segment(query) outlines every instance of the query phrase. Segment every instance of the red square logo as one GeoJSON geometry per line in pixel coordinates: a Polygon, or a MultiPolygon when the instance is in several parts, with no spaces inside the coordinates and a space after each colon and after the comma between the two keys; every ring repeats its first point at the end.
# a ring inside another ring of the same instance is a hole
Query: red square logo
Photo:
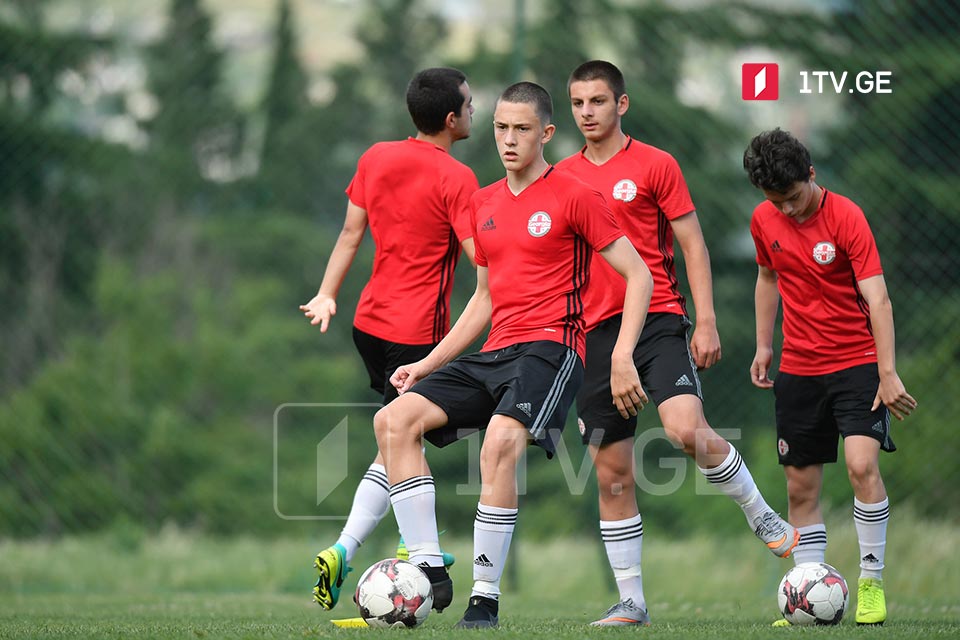
{"type": "Polygon", "coordinates": [[[742,68],[742,100],[778,100],[778,86],[779,74],[778,63],[743,63],[742,68]]]}

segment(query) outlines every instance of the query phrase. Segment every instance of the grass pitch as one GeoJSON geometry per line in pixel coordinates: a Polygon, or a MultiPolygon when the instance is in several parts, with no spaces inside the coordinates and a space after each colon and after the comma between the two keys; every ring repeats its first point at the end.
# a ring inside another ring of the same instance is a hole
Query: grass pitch
{"type": "MultiPolygon", "coordinates": [[[[330,620],[357,616],[349,596],[362,569],[390,553],[393,537],[386,532],[362,548],[337,609],[326,613],[310,601],[312,555],[327,541],[286,539],[267,542],[243,538],[217,539],[170,530],[155,536],[106,535],[49,542],[0,542],[0,638],[127,638],[138,639],[199,638],[345,638],[400,633],[425,638],[454,638],[490,632],[454,631],[470,589],[470,540],[444,540],[444,545],[461,559],[453,569],[456,594],[454,604],[442,614],[432,613],[423,627],[413,630],[337,629],[330,620]]],[[[520,570],[506,579],[498,638],[574,638],[642,634],[647,637],[688,639],[805,637],[828,638],[960,638],[960,561],[953,558],[960,532],[948,524],[899,522],[888,552],[889,566],[885,573],[889,618],[883,629],[858,627],[853,622],[857,551],[853,527],[832,526],[828,558],[848,579],[852,587],[851,610],[840,627],[771,629],[776,614],[775,587],[792,562],[775,559],[748,534],[717,540],[703,537],[681,540],[648,537],[644,544],[644,580],[653,626],[645,629],[592,629],[586,625],[616,600],[597,541],[556,540],[541,542],[519,536],[516,560],[520,570]]]]}

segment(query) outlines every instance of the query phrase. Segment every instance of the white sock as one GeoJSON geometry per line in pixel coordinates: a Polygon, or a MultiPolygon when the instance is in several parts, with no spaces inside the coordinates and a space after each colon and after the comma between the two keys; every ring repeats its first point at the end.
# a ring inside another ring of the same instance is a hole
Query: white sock
{"type": "Polygon", "coordinates": [[[346,551],[346,559],[349,563],[359,547],[374,529],[390,508],[389,486],[384,466],[372,463],[357,487],[349,516],[337,541],[346,551]]]}
{"type": "Polygon", "coordinates": [[[870,578],[881,579],[884,566],[884,560],[887,524],[889,519],[889,501],[886,497],[882,502],[871,504],[861,502],[855,498],[854,503],[854,518],[860,549],[860,578],[870,578]]]}
{"type": "Polygon", "coordinates": [[[443,566],[442,554],[439,543],[435,509],[436,500],[434,479],[430,476],[414,476],[391,486],[389,492],[395,516],[409,554],[409,561],[414,564],[435,567],[443,566]]]}
{"type": "Polygon", "coordinates": [[[641,565],[643,530],[642,518],[639,514],[630,518],[616,521],[600,521],[601,534],[608,558],[617,583],[621,602],[631,598],[635,606],[645,610],[646,606],[643,591],[641,565]]]}
{"type": "Polygon", "coordinates": [[[806,562],[825,562],[825,552],[827,545],[827,534],[825,525],[822,522],[817,524],[811,525],[796,528],[800,534],[800,540],[792,552],[792,554],[795,564],[800,564],[806,562]]]}
{"type": "Polygon", "coordinates": [[[743,511],[751,527],[755,526],[754,520],[766,512],[771,510],[760,493],[746,465],[741,456],[734,446],[730,443],[730,450],[725,460],[719,465],[710,469],[698,467],[708,481],[723,493],[737,502],[743,511]]]}
{"type": "Polygon", "coordinates": [[[518,509],[489,506],[478,503],[474,526],[474,562],[473,573],[474,583],[471,596],[481,596],[498,600],[500,593],[500,581],[517,519],[518,509]]]}

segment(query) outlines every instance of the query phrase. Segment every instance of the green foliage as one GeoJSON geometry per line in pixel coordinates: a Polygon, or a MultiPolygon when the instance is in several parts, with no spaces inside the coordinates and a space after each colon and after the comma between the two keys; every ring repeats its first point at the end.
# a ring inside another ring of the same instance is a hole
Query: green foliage
{"type": "Polygon", "coordinates": [[[0,13],[0,84],[3,88],[1,101],[23,113],[41,113],[49,109],[58,97],[59,91],[56,86],[57,76],[66,71],[80,71],[92,56],[110,47],[111,43],[107,39],[79,34],[67,34],[51,33],[43,27],[42,16],[35,13],[36,8],[25,5],[15,11],[6,21],[0,13]],[[21,83],[25,79],[29,80],[26,85],[22,84],[14,91],[14,84],[21,83]]]}
{"type": "Polygon", "coordinates": [[[278,15],[275,36],[275,51],[266,93],[261,106],[266,118],[266,128],[263,154],[265,161],[270,160],[277,161],[279,156],[278,150],[273,148],[272,137],[277,129],[298,116],[307,104],[307,80],[306,73],[296,53],[297,41],[293,28],[293,15],[289,0],[281,0],[278,4],[278,15]]]}
{"type": "Polygon", "coordinates": [[[304,209],[307,204],[302,197],[304,193],[300,186],[305,176],[300,172],[290,172],[290,157],[301,157],[300,148],[312,144],[305,131],[300,130],[308,106],[307,93],[307,75],[296,53],[297,42],[293,28],[294,19],[289,0],[281,0],[278,4],[278,15],[275,33],[275,52],[266,91],[261,107],[265,122],[261,155],[260,177],[257,182],[265,191],[266,201],[295,210],[304,209]]]}
{"type": "Polygon", "coordinates": [[[356,37],[371,58],[381,60],[381,64],[371,65],[365,61],[336,64],[326,80],[330,88],[328,98],[317,105],[306,105],[306,78],[295,52],[296,42],[291,29],[293,17],[286,4],[281,4],[273,55],[274,62],[262,108],[267,121],[261,171],[257,178],[241,187],[241,206],[253,202],[259,205],[279,207],[305,215],[318,215],[330,225],[339,224],[345,205],[344,190],[353,174],[359,155],[373,142],[387,138],[396,139],[416,134],[406,108],[405,97],[407,82],[420,67],[438,65],[427,52],[435,50],[445,35],[445,23],[419,0],[394,0],[390,2],[370,2],[365,6],[356,37]]]}
{"type": "MultiPolygon", "coordinates": [[[[214,274],[203,261],[223,258],[212,254],[155,273],[138,274],[122,263],[107,260],[100,265],[94,298],[98,328],[94,335],[74,337],[60,359],[44,368],[31,384],[5,400],[0,415],[0,440],[14,445],[2,448],[5,497],[0,503],[4,534],[20,535],[100,528],[122,517],[152,526],[169,521],[221,531],[278,529],[282,521],[264,518],[272,503],[270,433],[273,408],[285,401],[315,399],[319,390],[354,379],[356,371],[326,366],[323,356],[304,359],[302,354],[314,351],[315,332],[295,309],[299,298],[306,294],[299,281],[285,282],[275,276],[220,272],[220,282],[194,273],[214,274]]],[[[312,250],[302,222],[283,224],[276,218],[265,221],[263,237],[284,238],[290,251],[299,242],[304,256],[312,250]]],[[[189,243],[200,247],[205,231],[198,228],[189,243]]],[[[246,252],[247,266],[256,271],[257,256],[246,252]]]]}
{"type": "Polygon", "coordinates": [[[960,196],[960,187],[954,177],[960,167],[960,131],[946,120],[960,102],[960,54],[949,31],[937,27],[940,20],[955,21],[953,3],[937,1],[919,4],[906,2],[858,5],[855,10],[838,17],[838,28],[851,35],[862,29],[878,34],[838,57],[837,63],[848,69],[878,68],[893,72],[893,92],[883,100],[870,99],[870,95],[853,95],[850,102],[852,125],[838,130],[826,160],[836,165],[839,179],[868,215],[879,237],[885,229],[898,246],[880,246],[889,278],[902,279],[905,288],[939,292],[949,288],[955,291],[960,283],[950,275],[954,266],[946,256],[946,243],[960,231],[960,216],[954,203],[960,196]],[[850,158],[849,148],[857,148],[857,153],[850,158]]]}
{"type": "Polygon", "coordinates": [[[0,13],[0,299],[0,345],[5,355],[0,361],[0,390],[10,389],[29,377],[43,360],[54,357],[69,326],[84,326],[98,248],[106,244],[125,247],[136,234],[136,228],[117,224],[126,212],[129,195],[142,184],[128,150],[95,137],[84,129],[84,116],[76,111],[76,99],[63,92],[61,81],[66,75],[79,82],[92,82],[94,61],[110,54],[113,44],[110,39],[77,33],[54,33],[44,27],[39,4],[19,3],[11,10],[0,13]]]}
{"type": "MultiPolygon", "coordinates": [[[[587,58],[585,43],[592,17],[610,8],[606,1],[589,5],[571,0],[559,0],[546,4],[543,21],[529,29],[528,65],[533,74],[533,79],[546,88],[553,99],[554,113],[558,116],[565,110],[560,107],[568,104],[566,89],[566,80],[572,70],[587,58]]],[[[529,78],[516,78],[520,80],[529,78]]]]}
{"type": "Polygon", "coordinates": [[[376,105],[380,106],[377,120],[367,123],[367,135],[376,139],[394,136],[399,131],[413,131],[405,106],[406,87],[413,74],[421,67],[437,66],[428,52],[436,51],[446,37],[446,25],[443,19],[422,0],[370,0],[366,5],[356,37],[369,59],[378,61],[376,65],[364,65],[364,77],[376,105]]]}
{"type": "Polygon", "coordinates": [[[210,189],[204,178],[222,180],[232,178],[231,163],[235,161],[243,142],[243,123],[222,80],[223,53],[213,42],[213,20],[199,0],[170,0],[168,25],[163,37],[149,48],[149,87],[157,101],[157,111],[146,125],[151,137],[154,159],[167,187],[177,195],[174,201],[178,206],[202,207],[210,189]]]}
{"type": "MultiPolygon", "coordinates": [[[[576,150],[581,141],[567,111],[565,79],[574,66],[588,57],[608,57],[624,70],[632,103],[624,124],[628,133],[673,152],[685,171],[712,254],[716,306],[725,359],[703,375],[708,420],[739,447],[771,505],[785,509],[783,477],[774,454],[772,395],[751,387],[746,372],[754,351],[753,294],[756,268],[741,246],[755,192],[742,175],[738,159],[755,126],[750,113],[688,104],[680,90],[693,46],[728,55],[761,45],[815,68],[895,70],[894,94],[845,97],[829,123],[791,115],[819,143],[811,149],[826,184],[862,204],[877,236],[896,313],[900,373],[921,408],[893,430],[900,452],[883,458],[884,475],[896,508],[951,522],[956,471],[947,463],[960,454],[949,426],[958,410],[957,260],[956,113],[960,112],[957,54],[949,26],[957,14],[950,3],[867,3],[817,15],[726,2],[685,11],[667,3],[544,3],[505,48],[484,31],[472,53],[451,45],[445,20],[423,1],[367,2],[358,23],[359,56],[330,67],[319,103],[310,104],[291,2],[279,0],[267,90],[249,119],[266,123],[259,173],[242,177],[243,119],[221,74],[229,51],[216,44],[209,1],[171,0],[163,35],[152,45],[116,51],[124,33],[101,37],[53,32],[43,23],[47,4],[20,0],[0,7],[0,379],[0,537],[101,530],[105,545],[138,554],[165,523],[220,533],[289,534],[337,525],[283,520],[275,508],[312,516],[344,515],[357,480],[375,453],[368,409],[350,413],[348,479],[317,505],[317,446],[332,427],[324,414],[280,412],[278,494],[274,495],[274,410],[286,403],[376,403],[351,342],[351,314],[370,268],[372,246],[364,244],[339,298],[339,313],[325,336],[305,321],[296,306],[314,294],[342,220],[346,188],[360,154],[373,142],[413,134],[404,103],[405,84],[420,67],[450,64],[467,72],[477,107],[474,134],[452,149],[487,184],[503,176],[490,129],[494,99],[518,71],[551,89],[559,133],[546,152],[552,161],[576,150]],[[155,117],[144,116],[145,148],[107,143],[105,120],[131,121],[128,104],[146,90],[158,102],[155,117]],[[132,61],[146,67],[146,82],[127,93],[102,90],[100,72],[132,61]],[[931,468],[930,450],[947,462],[931,468]]],[[[662,438],[650,438],[637,453],[644,484],[638,487],[643,514],[652,531],[748,535],[736,506],[711,492],[692,463],[662,438]]],[[[567,458],[549,462],[532,449],[524,473],[520,538],[542,539],[561,533],[596,533],[596,490],[572,417],[564,437],[567,458]]],[[[476,500],[478,438],[427,454],[438,481],[440,526],[455,535],[469,536],[476,500]]],[[[842,464],[828,466],[824,497],[837,522],[847,521],[851,492],[842,464]]],[[[455,315],[475,287],[473,270],[461,263],[454,293],[455,315]]],[[[660,425],[651,407],[640,420],[643,439],[660,425]]],[[[377,545],[393,536],[389,515],[377,545]]]]}

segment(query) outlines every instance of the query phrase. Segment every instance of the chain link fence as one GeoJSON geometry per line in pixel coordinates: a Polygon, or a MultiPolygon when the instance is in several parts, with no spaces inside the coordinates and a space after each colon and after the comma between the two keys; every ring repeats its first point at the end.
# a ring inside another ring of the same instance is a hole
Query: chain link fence
{"type": "MultiPolygon", "coordinates": [[[[227,3],[174,0],[139,22],[129,3],[86,2],[87,13],[53,0],[0,6],[0,524],[0,536],[52,535],[128,526],[155,528],[169,522],[221,533],[310,531],[318,519],[345,514],[356,482],[374,454],[369,391],[349,336],[351,316],[373,253],[368,240],[348,277],[331,332],[322,336],[302,319],[296,306],[313,295],[341,224],[347,185],[359,154],[373,141],[412,134],[401,95],[415,69],[449,63],[467,72],[477,105],[473,136],[453,148],[486,185],[502,176],[489,125],[496,94],[515,79],[534,79],[552,91],[558,134],[547,150],[552,162],[578,150],[580,139],[564,99],[567,73],[586,58],[608,58],[623,69],[631,102],[623,127],[632,136],[672,152],[685,172],[710,249],[723,361],[702,376],[708,420],[740,448],[771,503],[785,508],[784,479],[776,463],[772,395],[752,388],[747,373],[754,352],[753,293],[756,271],[748,229],[750,213],[760,198],[740,168],[741,153],[753,134],[780,125],[808,143],[820,184],[861,204],[876,235],[895,312],[899,373],[920,405],[915,415],[893,427],[899,451],[881,462],[893,503],[922,517],[957,519],[960,443],[953,424],[960,413],[960,208],[960,10],[952,2],[798,3],[788,11],[777,3],[517,2],[511,12],[494,2],[449,8],[430,2],[309,3],[266,0],[246,12],[227,3]],[[314,32],[303,17],[362,25],[338,57],[305,35],[314,32]],[[777,64],[777,100],[744,100],[744,63],[777,64]]],[[[654,411],[646,411],[638,447],[640,507],[666,529],[737,527],[724,500],[699,497],[710,490],[685,458],[660,436],[654,411]]],[[[530,456],[523,477],[526,530],[544,535],[594,530],[595,491],[571,417],[562,465],[530,456]]],[[[443,526],[466,533],[473,519],[478,445],[474,442],[429,454],[439,486],[443,526]]],[[[827,473],[825,502],[842,510],[853,500],[843,467],[835,465],[827,473]]],[[[460,309],[473,290],[473,272],[462,264],[457,273],[454,308],[460,309]]]]}

